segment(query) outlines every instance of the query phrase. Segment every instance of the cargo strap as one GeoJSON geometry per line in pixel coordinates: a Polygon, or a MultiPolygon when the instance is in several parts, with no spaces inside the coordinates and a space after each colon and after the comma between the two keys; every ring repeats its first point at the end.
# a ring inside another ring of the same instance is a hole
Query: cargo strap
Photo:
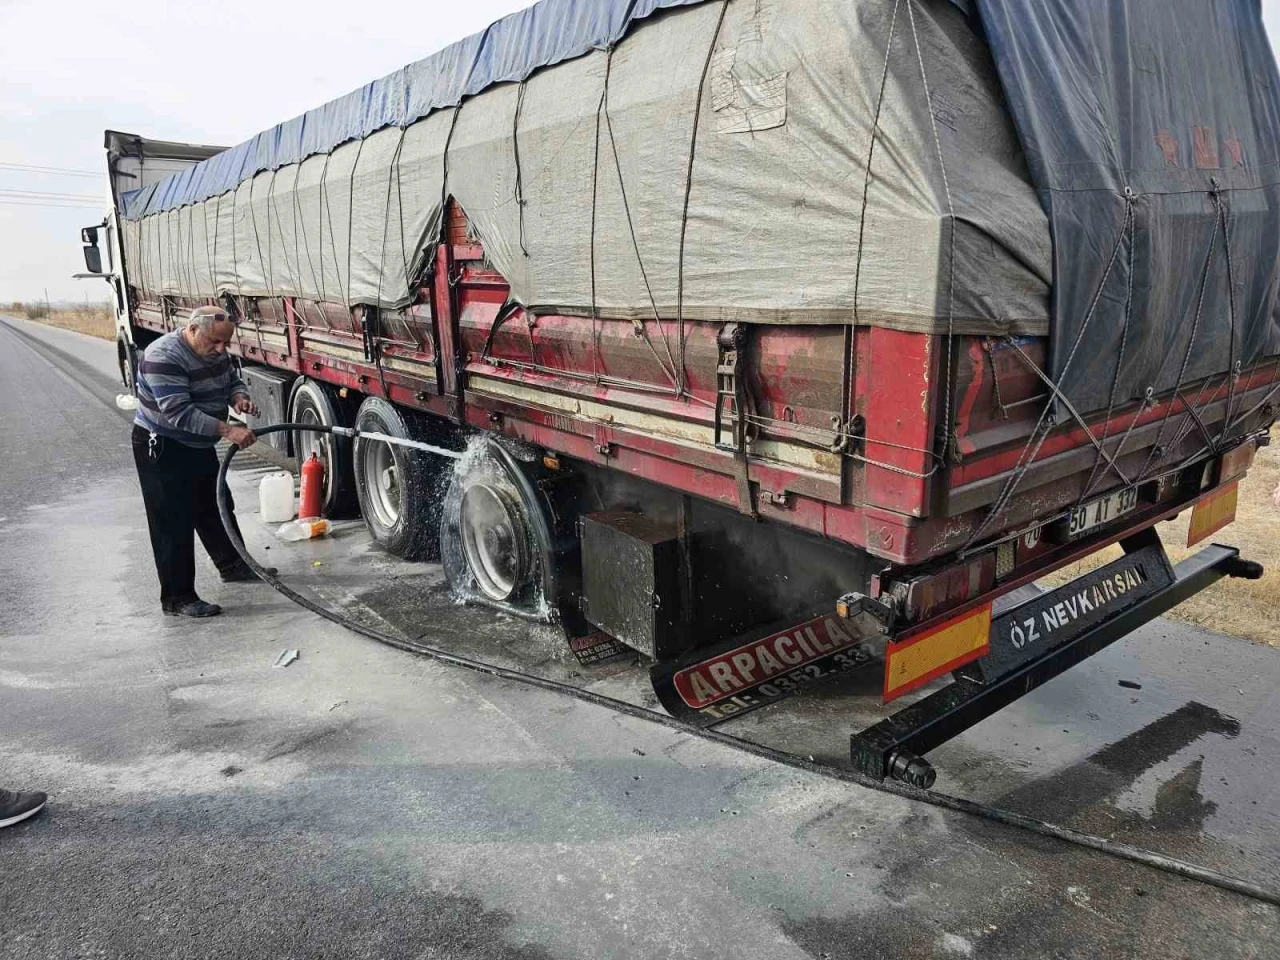
{"type": "Polygon", "coordinates": [[[361,328],[365,360],[375,364],[383,397],[389,400],[391,399],[382,360],[381,315],[380,308],[365,306],[361,308],[361,328]]]}
{"type": "Polygon", "coordinates": [[[743,371],[746,335],[746,327],[737,323],[725,323],[717,337],[718,356],[716,371],[716,397],[714,411],[714,443],[717,448],[732,452],[735,457],[739,512],[754,518],[757,514],[749,476],[748,449],[750,442],[748,431],[749,410],[743,371]]]}

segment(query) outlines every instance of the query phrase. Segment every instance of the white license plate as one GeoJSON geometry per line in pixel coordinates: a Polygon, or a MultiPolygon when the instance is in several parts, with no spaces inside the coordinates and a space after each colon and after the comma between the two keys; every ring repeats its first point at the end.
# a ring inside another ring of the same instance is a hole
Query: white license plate
{"type": "Polygon", "coordinates": [[[1130,487],[1095,499],[1073,509],[1065,522],[1065,533],[1068,538],[1078,537],[1131,511],[1138,505],[1138,493],[1136,487],[1130,487]]]}

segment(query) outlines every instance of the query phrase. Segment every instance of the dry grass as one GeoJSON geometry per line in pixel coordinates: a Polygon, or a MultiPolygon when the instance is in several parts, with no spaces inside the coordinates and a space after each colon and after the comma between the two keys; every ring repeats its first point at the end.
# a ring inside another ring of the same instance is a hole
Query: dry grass
{"type": "Polygon", "coordinates": [[[108,340],[116,340],[115,318],[109,304],[89,304],[67,308],[58,308],[48,311],[43,303],[14,303],[11,307],[12,313],[30,320],[108,340]]]}
{"type": "MultiPolygon", "coordinates": [[[[1158,528],[1171,560],[1176,563],[1212,541],[1238,546],[1243,557],[1262,563],[1268,573],[1259,581],[1224,579],[1179,605],[1168,614],[1169,618],[1280,647],[1280,507],[1271,500],[1280,480],[1280,428],[1273,432],[1273,445],[1260,450],[1246,478],[1241,482],[1236,521],[1190,550],[1185,546],[1191,511],[1186,509],[1178,518],[1161,524],[1158,528]]],[[[1062,569],[1041,582],[1047,585],[1058,585],[1121,555],[1118,547],[1111,547],[1085,560],[1062,569]]]]}

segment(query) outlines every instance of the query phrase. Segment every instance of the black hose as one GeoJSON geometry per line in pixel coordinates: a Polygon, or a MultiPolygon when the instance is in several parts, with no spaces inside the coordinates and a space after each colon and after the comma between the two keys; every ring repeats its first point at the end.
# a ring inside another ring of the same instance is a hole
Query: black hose
{"type": "MultiPolygon", "coordinates": [[[[941,793],[924,790],[891,780],[878,781],[850,769],[807,759],[711,729],[698,728],[665,714],[554,680],[479,661],[412,640],[398,638],[344,616],[300,594],[256,562],[237,533],[227,499],[226,475],[238,448],[231,445],[221,461],[217,486],[217,506],[226,531],[241,558],[260,578],[292,601],[325,619],[359,635],[390,646],[482,674],[561,694],[786,766],[826,778],[846,782],[1046,836],[1279,906],[1280,893],[1208,868],[1127,844],[1084,833],[1008,810],[941,793]]],[[[358,431],[326,425],[285,423],[255,429],[257,437],[281,431],[306,431],[356,437],[358,431]]]]}

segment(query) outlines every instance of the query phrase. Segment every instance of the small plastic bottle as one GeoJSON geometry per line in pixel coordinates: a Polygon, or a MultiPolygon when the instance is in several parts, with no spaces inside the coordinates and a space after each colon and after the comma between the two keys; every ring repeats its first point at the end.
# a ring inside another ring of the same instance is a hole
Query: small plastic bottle
{"type": "Polygon", "coordinates": [[[331,525],[329,520],[324,518],[297,519],[283,524],[277,529],[277,536],[281,539],[287,541],[301,541],[325,535],[331,531],[331,525]]]}

